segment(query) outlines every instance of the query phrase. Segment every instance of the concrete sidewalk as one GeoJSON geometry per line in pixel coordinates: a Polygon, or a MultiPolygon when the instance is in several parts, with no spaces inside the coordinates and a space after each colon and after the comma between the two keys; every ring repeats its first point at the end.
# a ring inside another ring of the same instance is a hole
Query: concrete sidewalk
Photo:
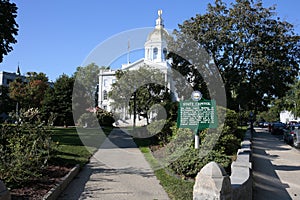
{"type": "Polygon", "coordinates": [[[253,197],[254,200],[264,200],[266,199],[279,200],[300,199],[300,151],[284,143],[282,139],[278,137],[272,135],[263,129],[256,129],[256,132],[253,136],[253,153],[252,157],[253,165],[253,178],[254,180],[253,197]]]}
{"type": "Polygon", "coordinates": [[[155,176],[153,171],[138,148],[136,146],[131,137],[119,129],[114,129],[91,159],[89,164],[87,164],[84,168],[61,195],[59,199],[64,200],[90,199],[117,200],[151,200],[155,199],[160,200],[165,200],[170,199],[155,176]]]}

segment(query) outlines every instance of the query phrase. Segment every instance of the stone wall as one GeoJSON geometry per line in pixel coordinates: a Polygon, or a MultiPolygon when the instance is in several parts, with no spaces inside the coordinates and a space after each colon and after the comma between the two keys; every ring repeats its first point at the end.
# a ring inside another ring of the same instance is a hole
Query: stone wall
{"type": "Polygon", "coordinates": [[[223,167],[214,162],[209,163],[201,169],[196,178],[193,193],[193,200],[198,200],[202,199],[211,200],[252,200],[252,166],[251,161],[252,147],[251,149],[252,144],[251,140],[252,136],[250,129],[248,129],[245,134],[245,138],[241,144],[241,149],[238,150],[237,155],[237,159],[232,163],[231,168],[231,176],[229,177],[226,173],[223,167]]]}

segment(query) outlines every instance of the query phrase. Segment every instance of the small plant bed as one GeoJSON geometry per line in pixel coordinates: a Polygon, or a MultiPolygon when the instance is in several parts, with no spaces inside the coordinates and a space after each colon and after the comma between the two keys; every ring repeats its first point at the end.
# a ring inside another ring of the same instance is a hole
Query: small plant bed
{"type": "MultiPolygon", "coordinates": [[[[46,195],[49,190],[53,188],[61,182],[63,177],[77,164],[78,164],[82,167],[87,163],[92,155],[98,147],[100,143],[91,143],[91,146],[87,146],[81,142],[90,137],[92,141],[94,135],[98,134],[98,140],[99,138],[99,129],[80,129],[79,134],[76,128],[57,128],[51,129],[51,134],[52,148],[50,152],[50,156],[46,166],[38,171],[39,174],[27,179],[26,182],[16,182],[10,181],[8,185],[6,182],[6,184],[10,191],[12,196],[12,200],[27,200],[42,199],[46,195]]],[[[104,134],[100,134],[104,141],[105,137],[112,129],[110,128],[104,128],[104,134]]]]}
{"type": "Polygon", "coordinates": [[[60,166],[50,165],[42,171],[42,175],[41,177],[36,179],[37,180],[32,180],[26,183],[26,186],[21,187],[17,187],[13,189],[10,190],[11,196],[12,196],[12,200],[25,200],[42,199],[46,195],[48,191],[61,182],[61,178],[65,176],[71,169],[70,167],[60,166]]]}

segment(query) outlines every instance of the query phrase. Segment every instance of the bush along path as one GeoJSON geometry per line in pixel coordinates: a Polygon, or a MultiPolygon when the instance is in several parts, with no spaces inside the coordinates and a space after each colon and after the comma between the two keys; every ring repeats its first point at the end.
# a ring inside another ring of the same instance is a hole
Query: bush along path
{"type": "MultiPolygon", "coordinates": [[[[222,132],[214,148],[206,156],[199,158],[199,151],[194,148],[194,136],[191,130],[187,129],[178,128],[174,122],[168,122],[162,131],[150,138],[135,138],[136,143],[144,154],[147,160],[155,170],[155,174],[160,181],[168,195],[173,199],[192,199],[194,180],[201,168],[211,161],[214,161],[222,165],[226,170],[229,175],[231,173],[230,168],[231,163],[235,159],[237,150],[240,146],[241,141],[244,137],[246,131],[246,127],[240,128],[237,127],[238,117],[237,113],[231,110],[222,108],[218,108],[218,112],[227,112],[226,120],[223,126],[222,132]]],[[[200,133],[201,139],[201,145],[205,145],[206,140],[204,138],[208,133],[206,129],[200,133]]],[[[153,124],[146,128],[151,132],[159,125],[153,124]]]]}
{"type": "Polygon", "coordinates": [[[51,131],[48,126],[43,126],[37,109],[31,109],[20,114],[18,123],[13,125],[9,124],[1,124],[0,127],[1,134],[0,135],[0,179],[3,180],[7,187],[12,189],[21,187],[25,185],[29,185],[37,180],[44,181],[41,177],[46,175],[47,171],[52,170],[50,166],[47,165],[50,158],[50,155],[53,149],[53,144],[51,140],[51,131]]]}

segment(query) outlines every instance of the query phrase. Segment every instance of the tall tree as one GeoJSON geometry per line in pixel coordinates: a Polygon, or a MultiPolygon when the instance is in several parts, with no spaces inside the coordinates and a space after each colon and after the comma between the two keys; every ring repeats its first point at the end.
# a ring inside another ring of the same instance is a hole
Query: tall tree
{"type": "Polygon", "coordinates": [[[117,82],[113,84],[112,90],[109,94],[110,98],[114,100],[113,105],[114,109],[120,108],[129,107],[129,111],[133,114],[135,104],[136,114],[140,116],[144,116],[149,124],[149,117],[148,113],[147,113],[154,104],[160,104],[167,101],[170,101],[170,96],[169,91],[167,87],[167,83],[165,81],[165,75],[159,70],[145,65],[137,70],[125,71],[117,71],[116,78],[117,76],[117,82]]]}
{"type": "MultiPolygon", "coordinates": [[[[239,103],[243,109],[260,110],[265,110],[270,102],[274,99],[282,97],[294,81],[299,69],[299,59],[300,47],[299,45],[300,37],[294,33],[293,25],[276,17],[275,7],[265,8],[260,0],[255,2],[251,0],[238,0],[229,7],[220,0],[216,0],[214,5],[208,3],[207,13],[201,15],[199,14],[179,25],[179,31],[175,31],[176,36],[187,35],[197,42],[199,46],[207,51],[217,66],[225,83],[228,106],[232,109],[238,110],[239,103]]],[[[187,69],[189,65],[179,68],[179,71],[187,69]]]]}
{"type": "Polygon", "coordinates": [[[55,82],[53,88],[49,88],[46,93],[45,98],[43,104],[42,112],[45,118],[49,117],[49,113],[53,113],[54,114],[56,118],[54,122],[57,125],[63,125],[67,126],[75,124],[74,123],[72,112],[72,97],[74,82],[74,77],[69,77],[68,75],[64,74],[63,73],[55,82]]]}
{"type": "Polygon", "coordinates": [[[94,107],[98,104],[94,103],[97,101],[97,91],[98,87],[99,77],[100,68],[94,63],[92,63],[88,65],[83,67],[77,67],[77,69],[75,73],[74,72],[75,83],[74,81],[73,96],[72,102],[73,108],[73,115],[75,122],[79,119],[81,115],[85,113],[88,108],[94,107]]]}
{"type": "Polygon", "coordinates": [[[82,90],[84,91],[80,91],[86,94],[84,97],[85,101],[87,101],[90,106],[93,107],[95,106],[95,101],[97,89],[98,82],[99,82],[98,78],[100,70],[100,67],[95,64],[96,63],[92,63],[84,67],[77,67],[77,69],[75,73],[74,72],[75,82],[75,93],[79,92],[78,90],[82,90]]]}
{"type": "Polygon", "coordinates": [[[13,47],[10,45],[15,43],[18,41],[14,38],[18,35],[18,25],[15,20],[17,16],[17,7],[15,3],[10,3],[10,1],[8,0],[0,0],[0,64],[3,60],[3,56],[8,54],[9,52],[13,50],[13,47]]]}
{"type": "Polygon", "coordinates": [[[278,115],[281,111],[286,110],[291,111],[296,118],[300,116],[300,81],[299,79],[295,82],[296,83],[292,85],[290,90],[286,91],[286,95],[282,98],[277,100],[278,101],[274,101],[273,105],[274,107],[276,106],[281,109],[279,110],[278,111],[278,115]]]}
{"type": "Polygon", "coordinates": [[[27,82],[25,82],[20,78],[15,79],[14,81],[10,83],[9,90],[10,88],[10,94],[11,98],[19,103],[21,107],[25,109],[34,108],[41,108],[42,106],[45,93],[48,87],[50,87],[49,85],[47,76],[43,73],[29,72],[26,77],[27,82]]]}

